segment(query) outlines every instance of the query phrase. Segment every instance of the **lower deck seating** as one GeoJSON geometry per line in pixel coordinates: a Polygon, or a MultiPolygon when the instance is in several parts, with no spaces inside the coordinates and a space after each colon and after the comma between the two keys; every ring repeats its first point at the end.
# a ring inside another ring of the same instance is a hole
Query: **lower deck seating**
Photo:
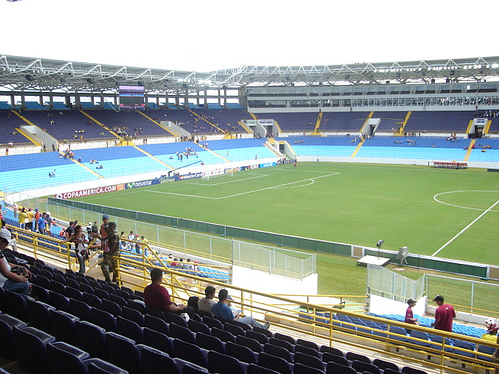
{"type": "MultiPolygon", "coordinates": [[[[28,322],[17,320],[12,315],[14,308],[5,300],[6,292],[0,288],[0,311],[12,314],[0,314],[0,333],[10,337],[2,337],[0,352],[11,346],[18,353],[10,359],[18,360],[25,371],[32,373],[85,373],[89,372],[170,373],[228,373],[239,374],[257,372],[305,373],[340,372],[348,368],[356,372],[382,373],[389,369],[398,372],[404,372],[405,366],[401,369],[393,364],[334,349],[263,329],[249,330],[220,323],[223,328],[200,327],[195,331],[188,324],[162,320],[162,314],[154,315],[144,306],[138,306],[143,297],[129,289],[69,271],[63,272],[47,266],[42,262],[33,262],[33,297],[24,297],[28,322]],[[101,298],[105,292],[113,302],[120,303],[121,315],[114,315],[104,310],[104,301],[90,301],[99,289],[101,298]],[[29,350],[40,358],[36,364],[31,362],[21,348],[27,341],[31,344],[29,350]],[[65,282],[58,289],[74,288],[62,294],[54,291],[50,281],[65,282]],[[215,329],[233,336],[225,341],[219,339],[215,334],[215,329]],[[36,300],[48,311],[40,312],[40,307],[26,305],[36,300]],[[30,323],[37,318],[37,325],[48,324],[43,332],[30,323]],[[83,301],[73,298],[78,291],[88,295],[82,295],[83,301]],[[51,276],[51,280],[38,280],[37,277],[51,276]],[[14,325],[18,326],[22,331],[14,331],[14,325]],[[50,302],[43,305],[42,298],[50,302]],[[46,316],[45,324],[40,318],[46,316]],[[343,367],[332,366],[335,357],[335,364],[343,367]],[[215,351],[212,346],[219,345],[215,351]]],[[[194,313],[193,322],[201,322],[207,320],[194,313]]]]}

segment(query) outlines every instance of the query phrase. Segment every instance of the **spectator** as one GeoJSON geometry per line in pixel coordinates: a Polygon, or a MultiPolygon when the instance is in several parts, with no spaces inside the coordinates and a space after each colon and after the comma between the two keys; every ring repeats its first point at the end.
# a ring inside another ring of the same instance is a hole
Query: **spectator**
{"type": "Polygon", "coordinates": [[[88,240],[86,239],[82,229],[82,225],[77,225],[74,230],[74,232],[69,236],[67,240],[75,244],[75,255],[80,267],[79,272],[81,273],[85,273],[85,261],[88,257],[88,251],[85,244],[88,244],[88,240]]]}
{"type": "Polygon", "coordinates": [[[109,216],[105,213],[102,217],[102,219],[103,223],[101,225],[99,230],[100,236],[101,237],[97,237],[101,240],[101,248],[104,254],[105,253],[109,251],[108,240],[107,238],[108,234],[109,216]]]}
{"type": "Polygon", "coordinates": [[[433,300],[438,306],[435,312],[435,321],[431,325],[436,329],[445,331],[452,332],[453,319],[456,317],[456,312],[452,305],[444,304],[444,297],[438,294],[433,300]]]}
{"type": "Polygon", "coordinates": [[[7,252],[7,248],[11,241],[11,234],[9,230],[3,227],[0,230],[0,272],[7,280],[3,283],[3,288],[11,291],[26,294],[28,293],[30,286],[28,281],[31,274],[26,268],[18,265],[8,263],[4,253],[7,252]]]}
{"type": "Polygon", "coordinates": [[[37,222],[37,231],[41,234],[45,234],[46,232],[46,213],[43,213],[39,218],[37,222]]]}
{"type": "Polygon", "coordinates": [[[70,241],[69,240],[75,231],[74,224],[74,222],[70,220],[69,225],[64,232],[64,235],[66,239],[66,240],[70,241]]]}
{"type": "Polygon", "coordinates": [[[144,300],[147,307],[158,309],[165,313],[172,313],[176,314],[187,313],[190,317],[194,314],[194,310],[192,307],[181,304],[176,304],[172,302],[168,291],[165,287],[161,286],[163,271],[157,268],[154,268],[150,271],[152,283],[145,288],[144,293],[144,300]]]}
{"type": "Polygon", "coordinates": [[[188,273],[194,270],[193,268],[194,268],[191,262],[191,261],[189,257],[184,265],[184,271],[185,269],[186,273],[188,273]]]}
{"type": "MultiPolygon", "coordinates": [[[[137,254],[141,254],[141,245],[137,243],[135,243],[135,253],[137,254]]],[[[138,234],[136,234],[134,240],[138,242],[140,242],[140,238],[138,234]]]]}
{"type": "Polygon", "coordinates": [[[145,255],[143,256],[147,256],[147,252],[148,248],[147,243],[149,242],[148,239],[145,238],[145,236],[141,236],[141,237],[140,241],[145,244],[142,245],[142,253],[145,255]]]}
{"type": "Polygon", "coordinates": [[[114,257],[119,257],[119,236],[116,230],[116,222],[108,222],[106,230],[107,235],[105,237],[97,236],[97,238],[101,240],[102,244],[106,244],[107,248],[107,252],[103,250],[103,260],[99,264],[103,273],[106,282],[111,282],[110,277],[110,273],[112,273],[112,281],[115,282],[117,281],[117,261],[114,257]]]}
{"type": "Polygon", "coordinates": [[[497,341],[497,336],[499,328],[500,327],[496,324],[495,319],[491,318],[487,318],[486,323],[487,333],[483,334],[481,338],[488,341],[495,342],[497,341]]]}
{"type": "Polygon", "coordinates": [[[212,307],[216,302],[214,299],[216,290],[215,287],[208,285],[205,289],[205,298],[200,299],[198,302],[198,309],[205,312],[211,313],[212,307]]]}
{"type": "Polygon", "coordinates": [[[185,266],[184,265],[183,258],[180,258],[179,261],[178,265],[177,263],[177,268],[181,270],[184,270],[185,266]]]}
{"type": "Polygon", "coordinates": [[[225,289],[221,289],[219,292],[219,302],[215,303],[212,307],[212,312],[216,318],[225,321],[236,321],[248,324],[253,327],[269,329],[270,323],[266,321],[265,325],[261,324],[251,317],[246,316],[242,316],[241,313],[235,316],[234,317],[233,312],[230,307],[230,303],[232,300],[231,296],[228,295],[228,291],[225,289]]]}
{"type": "Polygon", "coordinates": [[[128,242],[129,251],[132,252],[135,248],[135,243],[132,242],[135,240],[135,235],[133,231],[130,231],[129,235],[128,236],[129,244],[128,242]]]}
{"type": "Polygon", "coordinates": [[[26,208],[22,207],[18,217],[19,225],[20,228],[25,229],[25,223],[27,219],[27,217],[26,208]]]}
{"type": "Polygon", "coordinates": [[[408,305],[405,316],[405,322],[411,324],[416,324],[418,325],[419,323],[417,319],[413,317],[413,313],[412,308],[415,306],[416,302],[416,301],[412,299],[408,299],[407,303],[408,305]]]}
{"type": "Polygon", "coordinates": [[[46,211],[45,216],[45,234],[51,236],[52,236],[51,227],[52,229],[53,218],[51,217],[51,213],[48,211],[46,211]]]}

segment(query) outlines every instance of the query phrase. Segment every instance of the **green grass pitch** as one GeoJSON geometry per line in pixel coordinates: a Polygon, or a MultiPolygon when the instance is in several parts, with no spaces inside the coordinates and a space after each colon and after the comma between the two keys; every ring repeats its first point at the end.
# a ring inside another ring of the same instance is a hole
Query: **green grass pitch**
{"type": "Polygon", "coordinates": [[[324,240],[374,247],[379,239],[386,240],[382,248],[394,250],[406,245],[412,253],[498,265],[499,250],[498,173],[478,169],[448,170],[429,167],[334,163],[299,163],[296,168],[291,165],[239,172],[232,176],[212,177],[208,180],[196,179],[86,197],[82,201],[184,218],[324,240]]]}

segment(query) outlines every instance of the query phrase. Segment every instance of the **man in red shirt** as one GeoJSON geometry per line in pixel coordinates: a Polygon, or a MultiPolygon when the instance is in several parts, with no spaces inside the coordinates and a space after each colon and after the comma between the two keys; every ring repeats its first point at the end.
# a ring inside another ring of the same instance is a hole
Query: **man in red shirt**
{"type": "Polygon", "coordinates": [[[177,314],[186,313],[191,317],[195,311],[192,307],[181,304],[176,304],[172,302],[168,291],[165,287],[161,286],[163,271],[157,268],[151,269],[151,277],[152,283],[144,289],[144,298],[146,306],[160,310],[166,313],[173,313],[177,314]]]}
{"type": "Polygon", "coordinates": [[[452,305],[444,304],[444,297],[438,294],[433,300],[438,306],[435,312],[435,322],[430,325],[437,329],[445,331],[452,332],[452,328],[453,320],[456,316],[456,313],[452,305]]]}

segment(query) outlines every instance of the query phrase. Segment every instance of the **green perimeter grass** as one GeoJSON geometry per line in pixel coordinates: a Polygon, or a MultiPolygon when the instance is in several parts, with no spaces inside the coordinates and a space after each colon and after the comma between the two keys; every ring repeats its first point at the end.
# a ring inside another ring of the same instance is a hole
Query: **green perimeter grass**
{"type": "Polygon", "coordinates": [[[206,180],[196,179],[86,197],[82,201],[111,206],[209,222],[344,243],[374,247],[379,238],[385,240],[383,248],[394,250],[406,245],[411,253],[431,255],[470,225],[467,229],[436,255],[440,257],[498,265],[498,202],[490,211],[484,212],[498,201],[498,174],[477,169],[447,170],[416,166],[396,166],[363,164],[301,163],[295,168],[290,165],[235,173],[233,177],[223,176],[206,180]]]}

